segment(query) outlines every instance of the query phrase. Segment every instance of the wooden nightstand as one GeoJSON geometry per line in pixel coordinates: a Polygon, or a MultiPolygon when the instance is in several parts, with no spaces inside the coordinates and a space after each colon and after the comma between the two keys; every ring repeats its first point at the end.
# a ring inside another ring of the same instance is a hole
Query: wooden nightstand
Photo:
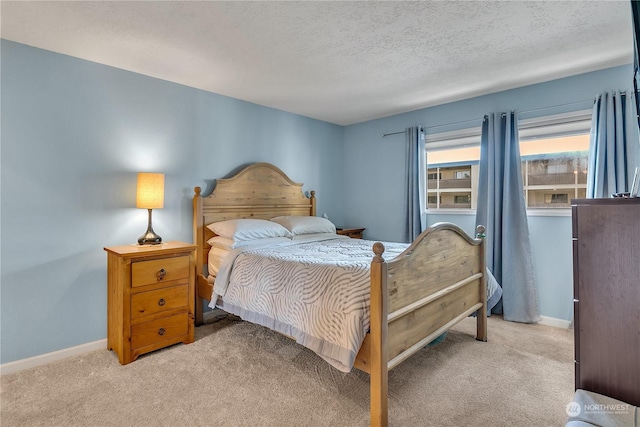
{"type": "Polygon", "coordinates": [[[169,242],[156,245],[124,245],[103,248],[108,254],[107,333],[107,348],[114,351],[118,356],[121,364],[127,364],[137,359],[139,355],[181,342],[186,344],[194,342],[195,272],[195,245],[179,242],[169,242]]]}
{"type": "Polygon", "coordinates": [[[336,230],[338,235],[345,235],[351,237],[349,238],[362,239],[363,237],[363,231],[367,229],[365,228],[347,228],[337,227],[336,230]]]}

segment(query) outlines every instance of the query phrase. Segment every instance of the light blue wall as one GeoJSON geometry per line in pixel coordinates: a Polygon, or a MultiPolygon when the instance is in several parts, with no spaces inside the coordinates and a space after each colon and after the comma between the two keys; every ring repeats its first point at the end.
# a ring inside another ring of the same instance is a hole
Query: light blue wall
{"type": "MultiPolygon", "coordinates": [[[[2,40],[1,49],[1,109],[2,117],[0,165],[1,201],[0,364],[106,338],[106,257],[103,246],[133,243],[146,228],[146,211],[135,209],[135,179],[137,171],[157,171],[166,173],[165,209],[154,211],[154,229],[166,240],[191,240],[191,199],[194,185],[211,190],[214,179],[228,174],[242,165],[260,160],[274,163],[318,195],[318,214],[327,213],[337,224],[367,227],[366,239],[401,240],[404,169],[403,135],[381,139],[379,134],[421,124],[428,127],[479,118],[489,111],[534,110],[527,117],[590,107],[592,98],[603,89],[627,89],[631,67],[620,67],[398,115],[345,128],[156,79],[2,40]],[[583,101],[557,109],[547,107],[583,101]]],[[[542,314],[560,319],[571,319],[571,253],[569,217],[531,217],[530,224],[542,314]]],[[[430,217],[428,221],[451,220],[472,233],[474,217],[473,216],[430,217]]],[[[431,130],[453,130],[456,125],[431,130]]]]}
{"type": "Polygon", "coordinates": [[[103,246],[132,243],[146,230],[147,212],[135,208],[135,184],[137,171],[156,171],[166,173],[165,209],[154,210],[154,230],[166,240],[191,241],[191,199],[195,185],[211,190],[215,178],[224,176],[244,164],[257,161],[273,162],[294,180],[305,184],[304,190],[317,190],[319,214],[326,212],[331,218],[342,222],[342,127],[62,55],[1,40],[1,214],[0,363],[5,363],[106,338],[106,255],[103,246]]]}
{"type": "MultiPolygon", "coordinates": [[[[595,96],[604,90],[629,89],[632,84],[632,66],[628,65],[580,75],[424,109],[346,127],[344,133],[344,156],[348,159],[359,159],[344,165],[345,195],[345,223],[366,227],[365,239],[399,241],[403,238],[403,208],[405,196],[401,190],[404,186],[405,152],[403,134],[381,138],[382,133],[401,131],[410,126],[424,125],[428,134],[480,125],[482,116],[491,112],[511,111],[522,112],[520,119],[591,108],[595,96]]],[[[542,315],[565,320],[572,320],[572,254],[570,217],[548,217],[530,216],[529,220],[533,260],[539,294],[540,310],[542,315]]],[[[449,221],[458,224],[469,233],[473,233],[475,217],[470,215],[428,215],[428,222],[449,221]]]]}

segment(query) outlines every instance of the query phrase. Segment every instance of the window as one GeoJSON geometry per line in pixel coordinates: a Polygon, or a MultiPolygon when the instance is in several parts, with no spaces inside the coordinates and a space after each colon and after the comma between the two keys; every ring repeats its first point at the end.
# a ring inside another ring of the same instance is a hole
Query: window
{"type": "Polygon", "coordinates": [[[525,191],[525,196],[528,208],[565,208],[570,206],[571,198],[586,198],[589,135],[583,135],[574,137],[577,148],[570,148],[572,144],[568,146],[568,138],[557,138],[549,140],[560,149],[564,146],[568,151],[555,153],[535,154],[523,156],[522,165],[523,180],[525,191]],[[562,194],[554,193],[562,190],[562,194]]]}
{"type": "MultiPolygon", "coordinates": [[[[570,207],[571,199],[586,197],[586,188],[591,110],[580,111],[519,121],[520,152],[524,191],[528,209],[549,209],[570,207]]],[[[426,135],[427,184],[428,209],[476,209],[477,199],[481,126],[457,131],[426,135]]]]}
{"type": "Polygon", "coordinates": [[[426,151],[428,182],[427,188],[428,198],[428,209],[471,209],[476,207],[476,199],[478,180],[478,169],[480,154],[480,127],[430,135],[426,135],[425,143],[426,151]]]}

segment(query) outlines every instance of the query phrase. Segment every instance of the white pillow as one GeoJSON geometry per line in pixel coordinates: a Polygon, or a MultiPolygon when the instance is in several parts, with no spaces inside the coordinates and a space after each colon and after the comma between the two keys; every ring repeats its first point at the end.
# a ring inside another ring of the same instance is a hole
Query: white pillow
{"type": "Polygon", "coordinates": [[[336,233],[336,227],[332,222],[325,218],[312,216],[281,216],[270,219],[272,221],[282,225],[294,235],[321,233],[336,233]]]}
{"type": "Polygon", "coordinates": [[[229,251],[222,249],[213,247],[209,252],[208,257],[208,275],[213,277],[217,276],[220,267],[224,259],[229,253],[229,251]]]}
{"type": "Polygon", "coordinates": [[[261,219],[236,219],[217,222],[208,225],[206,227],[219,236],[238,241],[243,241],[276,237],[291,237],[291,233],[285,228],[274,222],[261,219]]]}
{"type": "Polygon", "coordinates": [[[236,240],[223,237],[219,236],[214,236],[207,241],[208,244],[213,247],[226,250],[230,250],[245,246],[257,244],[262,245],[267,245],[273,243],[277,243],[290,242],[292,238],[284,237],[276,237],[260,239],[246,240],[236,240]]]}

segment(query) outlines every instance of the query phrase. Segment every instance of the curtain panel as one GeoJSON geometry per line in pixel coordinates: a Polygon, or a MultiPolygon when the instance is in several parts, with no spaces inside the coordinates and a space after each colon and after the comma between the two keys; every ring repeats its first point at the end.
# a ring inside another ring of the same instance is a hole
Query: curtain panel
{"type": "Polygon", "coordinates": [[[420,126],[405,128],[406,152],[406,184],[405,189],[406,205],[405,241],[409,243],[413,242],[425,228],[425,219],[423,214],[426,208],[425,191],[426,166],[424,127],[420,126]]]}
{"type": "Polygon", "coordinates": [[[535,284],[528,224],[521,169],[517,119],[514,112],[486,115],[482,126],[476,225],[481,224],[487,227],[486,245],[487,267],[502,287],[502,300],[493,308],[492,313],[502,314],[505,320],[527,323],[539,322],[539,316],[537,290],[535,284]]]}
{"type": "Polygon", "coordinates": [[[590,138],[589,163],[587,178],[587,198],[607,198],[616,193],[629,192],[635,167],[640,167],[640,143],[638,139],[634,91],[629,91],[630,95],[617,91],[603,93],[596,97],[593,108],[590,138]]]}

